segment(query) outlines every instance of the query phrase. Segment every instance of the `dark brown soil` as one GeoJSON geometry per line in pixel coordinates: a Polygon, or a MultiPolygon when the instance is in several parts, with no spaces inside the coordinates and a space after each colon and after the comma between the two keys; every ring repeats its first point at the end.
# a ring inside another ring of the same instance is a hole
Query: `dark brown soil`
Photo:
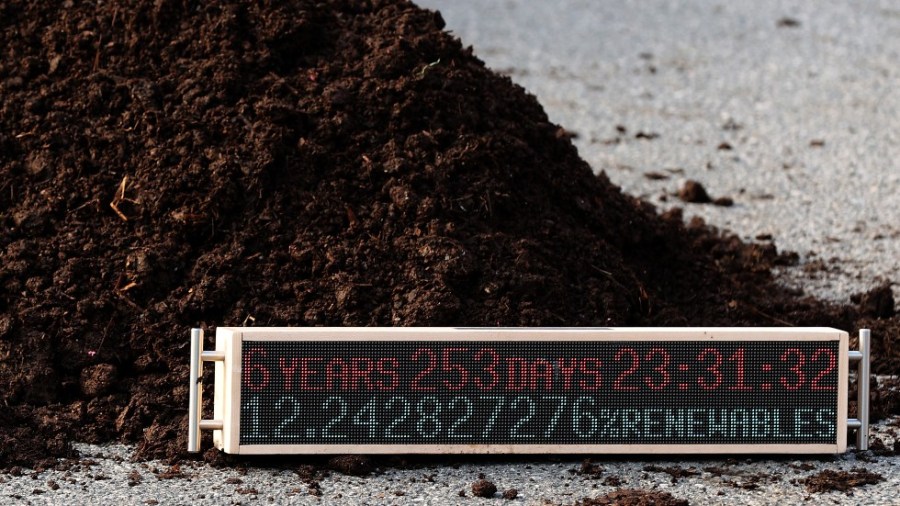
{"type": "Polygon", "coordinates": [[[575,506],[689,506],[689,501],[682,499],[678,499],[666,492],[659,492],[637,489],[620,489],[599,497],[586,499],[575,503],[575,506]]]}
{"type": "Polygon", "coordinates": [[[668,467],[652,464],[644,466],[643,470],[650,472],[658,472],[665,473],[671,476],[671,480],[673,484],[677,483],[682,478],[687,478],[701,474],[701,472],[695,468],[682,468],[678,466],[668,466],[668,467]]]}
{"type": "MultiPolygon", "coordinates": [[[[721,477],[723,484],[737,489],[750,490],[754,490],[769,483],[775,483],[781,481],[780,475],[775,475],[767,473],[750,473],[738,466],[720,467],[722,466],[707,466],[703,470],[717,477],[721,477]]],[[[792,467],[797,467],[803,470],[809,470],[814,468],[814,465],[807,462],[795,465],[789,464],[792,467]]]]}
{"type": "Polygon", "coordinates": [[[483,478],[480,478],[471,484],[471,489],[473,496],[477,497],[488,498],[493,497],[497,490],[496,485],[492,482],[483,478]]]}
{"type": "Polygon", "coordinates": [[[877,484],[885,479],[881,474],[871,472],[861,468],[855,468],[848,471],[825,470],[802,480],[806,487],[811,492],[846,491],[850,489],[868,484],[877,484]]]}
{"type": "Polygon", "coordinates": [[[698,182],[693,180],[689,180],[684,183],[681,189],[679,189],[678,195],[681,200],[688,203],[711,203],[712,201],[704,186],[698,182]]]}
{"type": "Polygon", "coordinates": [[[595,479],[602,477],[604,472],[604,468],[599,465],[595,463],[590,459],[584,459],[581,464],[580,468],[575,472],[580,475],[595,479]]]}
{"type": "Polygon", "coordinates": [[[882,297],[862,313],[854,306],[830,307],[777,287],[769,267],[790,260],[769,244],[748,244],[695,223],[685,226],[677,211],[662,216],[592,172],[533,97],[507,79],[494,73],[443,29],[441,16],[400,0],[299,0],[279,2],[144,0],[99,3],[0,0],[0,404],[0,467],[41,465],[41,460],[72,455],[70,441],[137,443],[139,457],[185,458],[188,328],[224,325],[511,325],[827,325],[847,329],[873,327],[876,372],[900,371],[897,319],[887,319],[882,297]]]}
{"type": "Polygon", "coordinates": [[[344,456],[337,456],[329,459],[328,463],[328,467],[344,474],[350,475],[361,476],[369,474],[374,469],[371,461],[367,456],[353,455],[346,455],[344,456]]]}

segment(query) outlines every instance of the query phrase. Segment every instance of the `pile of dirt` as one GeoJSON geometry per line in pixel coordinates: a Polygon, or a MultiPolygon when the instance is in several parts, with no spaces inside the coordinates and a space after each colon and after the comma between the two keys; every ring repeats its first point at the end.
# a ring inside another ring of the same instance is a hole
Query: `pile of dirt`
{"type": "MultiPolygon", "coordinates": [[[[101,3],[0,0],[0,404],[0,467],[70,454],[69,441],[138,443],[142,458],[184,456],[188,365],[187,328],[223,325],[486,325],[828,325],[852,329],[863,314],[853,307],[830,308],[781,289],[772,281],[771,265],[790,260],[770,245],[748,245],[696,223],[686,227],[677,213],[660,216],[647,205],[627,196],[581,161],[566,132],[550,122],[537,101],[507,78],[495,74],[443,29],[441,16],[400,0],[256,1],[137,0],[101,3]]],[[[878,343],[877,370],[896,370],[900,353],[893,341],[878,343]]]]}

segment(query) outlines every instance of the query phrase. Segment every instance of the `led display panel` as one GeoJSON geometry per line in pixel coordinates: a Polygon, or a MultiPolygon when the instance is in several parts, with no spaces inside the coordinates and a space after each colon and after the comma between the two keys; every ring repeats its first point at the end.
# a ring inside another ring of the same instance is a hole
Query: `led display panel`
{"type": "Polygon", "coordinates": [[[837,453],[845,450],[847,437],[848,337],[844,331],[822,328],[789,329],[661,328],[633,329],[569,328],[551,329],[461,328],[270,328],[219,328],[216,348],[225,358],[216,364],[216,418],[224,422],[214,433],[215,445],[229,453],[780,453],[837,453]]]}

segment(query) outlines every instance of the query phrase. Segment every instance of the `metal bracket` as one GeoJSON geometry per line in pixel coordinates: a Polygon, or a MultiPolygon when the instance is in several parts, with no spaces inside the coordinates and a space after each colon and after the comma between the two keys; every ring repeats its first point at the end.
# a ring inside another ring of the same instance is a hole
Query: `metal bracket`
{"type": "Polygon", "coordinates": [[[222,420],[203,420],[201,415],[202,405],[202,380],[203,362],[213,361],[225,361],[225,352],[209,351],[203,351],[204,331],[195,327],[191,332],[191,354],[189,408],[188,452],[195,453],[200,451],[200,430],[221,430],[224,424],[222,420]]]}
{"type": "Polygon", "coordinates": [[[849,351],[848,357],[851,364],[857,363],[857,419],[848,419],[848,428],[857,430],[857,450],[868,450],[870,388],[870,361],[871,337],[869,329],[860,329],[858,343],[859,351],[849,351]]]}

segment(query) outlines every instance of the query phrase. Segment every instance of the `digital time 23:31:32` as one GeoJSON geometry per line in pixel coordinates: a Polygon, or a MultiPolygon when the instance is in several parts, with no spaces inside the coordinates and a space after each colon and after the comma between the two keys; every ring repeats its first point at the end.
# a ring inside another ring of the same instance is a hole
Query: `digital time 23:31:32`
{"type": "Polygon", "coordinates": [[[394,342],[308,342],[264,341],[245,343],[242,351],[240,444],[311,444],[323,442],[354,444],[436,443],[443,444],[614,444],[640,442],[683,444],[724,443],[834,443],[836,433],[838,341],[631,341],[597,342],[572,341],[394,342]]]}

